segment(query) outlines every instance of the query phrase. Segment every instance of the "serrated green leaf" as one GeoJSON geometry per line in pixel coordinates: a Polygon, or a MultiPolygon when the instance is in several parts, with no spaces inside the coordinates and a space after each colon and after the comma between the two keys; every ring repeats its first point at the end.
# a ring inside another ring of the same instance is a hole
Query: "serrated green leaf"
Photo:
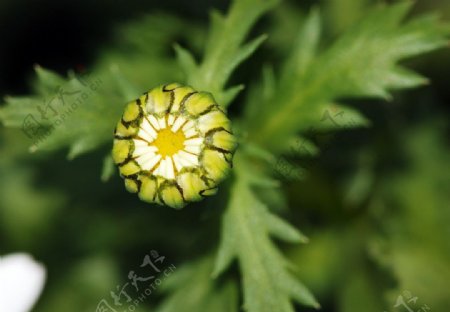
{"type": "Polygon", "coordinates": [[[128,80],[121,70],[118,65],[112,64],[110,68],[110,72],[112,77],[113,77],[115,86],[117,86],[118,93],[122,97],[124,102],[128,102],[133,100],[137,98],[142,92],[138,91],[140,90],[128,80]]]}
{"type": "MultiPolygon", "coordinates": [[[[57,92],[50,97],[33,97],[17,99],[8,99],[7,106],[0,108],[3,123],[16,127],[25,127],[31,125],[35,128],[25,129],[30,138],[31,152],[42,150],[54,150],[64,147],[70,147],[68,157],[70,159],[95,148],[111,138],[114,126],[121,113],[124,101],[120,93],[109,78],[91,76],[87,78],[83,77],[76,79],[65,80],[63,84],[59,85],[57,92]],[[105,102],[113,103],[113,105],[105,105],[105,102]]],[[[48,72],[44,75],[39,77],[55,77],[48,72]]],[[[49,83],[39,80],[38,87],[49,83]]]]}
{"type": "MultiPolygon", "coordinates": [[[[286,140],[298,131],[305,129],[305,125],[315,124],[320,116],[322,107],[343,97],[376,97],[390,99],[390,90],[415,87],[427,82],[422,77],[405,69],[397,64],[400,60],[433,50],[447,45],[450,29],[439,22],[435,16],[418,17],[406,23],[402,23],[403,18],[410,9],[411,3],[407,2],[386,6],[378,6],[347,31],[330,47],[321,53],[316,53],[317,37],[320,32],[320,25],[317,13],[313,11],[301,29],[303,49],[298,45],[289,59],[282,74],[282,83],[278,87],[274,97],[259,104],[260,111],[257,115],[245,115],[249,125],[250,139],[261,144],[278,153],[286,147],[286,140]]],[[[359,118],[362,123],[364,118],[359,118]]]]}
{"type": "Polygon", "coordinates": [[[398,89],[407,88],[412,88],[420,85],[424,85],[428,83],[428,79],[412,71],[398,66],[394,66],[392,70],[385,78],[388,83],[394,88],[398,89]]]}
{"type": "Polygon", "coordinates": [[[240,92],[244,89],[244,85],[238,85],[229,88],[225,90],[224,91],[222,95],[223,103],[231,103],[240,92]]]}
{"type": "Polygon", "coordinates": [[[36,107],[40,104],[42,104],[42,100],[41,100],[36,97],[27,97],[22,96],[18,97],[5,97],[5,105],[0,108],[0,118],[3,124],[7,127],[11,127],[20,128],[23,126],[25,118],[31,113],[30,107],[36,107]]]}
{"type": "Polygon", "coordinates": [[[275,173],[289,180],[300,180],[306,178],[306,170],[301,167],[296,162],[296,161],[291,159],[286,156],[280,155],[276,159],[271,165],[275,173]]]}
{"type": "Polygon", "coordinates": [[[370,126],[370,121],[365,117],[361,113],[355,109],[343,105],[335,104],[325,105],[321,118],[315,125],[316,130],[334,130],[349,129],[359,127],[366,127],[370,126]]]}
{"type": "Polygon", "coordinates": [[[124,52],[118,51],[110,54],[106,53],[102,61],[95,65],[94,70],[90,75],[78,76],[71,72],[67,79],[49,70],[36,66],[36,78],[33,85],[36,94],[26,97],[8,97],[4,106],[0,108],[0,121],[7,126],[22,128],[25,136],[29,138],[30,152],[51,151],[63,148],[69,148],[68,158],[71,159],[94,149],[111,140],[114,128],[122,113],[126,103],[152,87],[163,82],[179,81],[175,64],[166,54],[166,49],[171,43],[169,34],[174,34],[191,27],[187,25],[180,27],[182,22],[177,18],[164,15],[157,15],[146,17],[122,29],[119,34],[121,48],[130,48],[124,52]],[[145,41],[140,35],[145,32],[145,41]],[[166,33],[161,32],[162,28],[166,33]]]}
{"type": "MultiPolygon", "coordinates": [[[[209,91],[214,94],[217,101],[225,107],[229,105],[229,101],[233,98],[224,94],[224,88],[227,81],[235,68],[252,54],[265,38],[264,35],[257,38],[246,44],[242,44],[250,29],[256,21],[258,19],[278,2],[278,0],[236,0],[233,3],[227,15],[223,16],[219,13],[215,11],[211,14],[212,25],[208,38],[203,60],[196,70],[190,71],[188,78],[188,84],[192,85],[196,89],[209,91]]],[[[182,58],[186,58],[185,54],[182,58]]]]}
{"type": "Polygon", "coordinates": [[[223,76],[227,77],[231,76],[232,73],[234,69],[236,69],[238,65],[247,59],[250,55],[254,53],[259,46],[267,39],[267,35],[264,34],[243,45],[242,46],[236,53],[234,57],[228,64],[224,66],[223,71],[223,76]]]}
{"type": "Polygon", "coordinates": [[[253,83],[251,88],[248,89],[244,114],[244,119],[252,119],[260,113],[261,108],[261,104],[266,102],[272,99],[276,91],[277,84],[275,75],[273,67],[265,65],[262,72],[262,83],[258,84],[257,83],[253,83]]]}
{"type": "MultiPolygon", "coordinates": [[[[248,157],[260,160],[267,164],[272,173],[290,180],[300,180],[306,177],[306,170],[303,169],[292,156],[306,156],[304,155],[311,156],[317,153],[316,148],[314,145],[306,140],[292,140],[289,149],[286,149],[286,154],[276,156],[266,150],[248,142],[242,146],[242,152],[248,157]]],[[[270,186],[275,187],[279,185],[279,182],[268,177],[258,173],[260,168],[256,168],[253,171],[249,170],[248,173],[243,173],[252,185],[266,187],[270,186]]]]}
{"type": "Polygon", "coordinates": [[[294,156],[300,156],[305,157],[305,156],[309,157],[318,155],[320,151],[319,150],[319,149],[314,143],[307,139],[301,136],[295,136],[289,143],[289,149],[285,151],[286,154],[294,156]]]}
{"type": "Polygon", "coordinates": [[[244,291],[244,310],[251,312],[294,311],[291,298],[307,306],[319,307],[318,303],[304,285],[294,278],[288,270],[285,259],[276,248],[270,238],[271,233],[277,237],[285,240],[298,242],[304,240],[304,236],[280,219],[272,215],[264,204],[260,202],[251,189],[249,182],[245,176],[239,175],[239,172],[245,172],[246,168],[245,160],[237,155],[235,162],[238,174],[232,188],[230,202],[223,218],[222,233],[222,239],[217,258],[214,274],[218,275],[226,269],[235,257],[239,262],[242,276],[244,291]]]}
{"type": "Polygon", "coordinates": [[[248,142],[242,146],[241,151],[242,153],[246,154],[247,157],[259,159],[269,163],[273,163],[276,159],[276,158],[273,154],[257,145],[250,143],[252,142],[248,142]]]}
{"type": "Polygon", "coordinates": [[[283,84],[291,80],[293,76],[295,77],[306,72],[306,71],[315,58],[320,40],[321,30],[321,22],[319,10],[315,9],[312,10],[298,36],[292,52],[289,58],[285,62],[282,73],[281,83],[283,84]]]}
{"type": "Polygon", "coordinates": [[[77,140],[70,146],[69,151],[67,157],[68,160],[72,160],[78,156],[86,152],[87,151],[94,149],[98,144],[95,137],[91,136],[89,136],[77,140]]]}
{"type": "Polygon", "coordinates": [[[273,236],[290,243],[306,243],[310,240],[298,230],[277,216],[269,213],[270,214],[266,214],[265,219],[266,224],[269,231],[273,236]]]}
{"type": "Polygon", "coordinates": [[[197,65],[194,58],[190,52],[184,48],[177,44],[175,44],[174,47],[177,56],[177,60],[180,65],[186,76],[189,76],[189,74],[197,69],[197,65]]]}
{"type": "Polygon", "coordinates": [[[37,82],[34,86],[35,92],[43,96],[53,96],[58,90],[65,82],[65,79],[56,73],[46,69],[38,65],[37,64],[34,68],[36,74],[37,82]]]}

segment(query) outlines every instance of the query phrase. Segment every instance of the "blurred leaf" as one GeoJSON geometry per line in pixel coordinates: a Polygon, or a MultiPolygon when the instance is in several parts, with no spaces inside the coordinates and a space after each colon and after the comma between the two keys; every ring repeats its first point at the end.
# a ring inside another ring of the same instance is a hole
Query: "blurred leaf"
{"type": "Polygon", "coordinates": [[[62,275],[57,283],[52,284],[49,290],[47,286],[48,291],[54,292],[58,295],[51,297],[46,297],[45,294],[38,305],[44,311],[60,311],[62,310],[70,312],[81,311],[95,311],[99,302],[103,299],[110,300],[110,291],[116,291],[115,286],[120,282],[117,264],[113,261],[111,255],[107,255],[97,254],[80,260],[65,270],[57,273],[62,275]]]}
{"type": "Polygon", "coordinates": [[[362,311],[371,312],[376,312],[383,311],[382,289],[379,284],[375,283],[374,279],[369,276],[368,272],[364,271],[364,267],[360,265],[360,268],[356,269],[349,275],[347,280],[340,290],[339,311],[344,312],[358,312],[362,311]]]}
{"type": "Polygon", "coordinates": [[[213,267],[213,258],[210,256],[205,256],[176,270],[167,280],[162,287],[162,291],[169,295],[157,310],[159,312],[173,312],[182,311],[189,312],[206,311],[229,312],[238,312],[238,297],[236,285],[232,281],[227,280],[220,284],[220,285],[213,280],[211,275],[213,267]],[[180,285],[190,285],[187,287],[180,287],[180,285]]]}
{"type": "Polygon", "coordinates": [[[379,234],[375,242],[374,255],[385,266],[393,271],[394,276],[398,282],[396,289],[390,292],[390,302],[394,305],[396,298],[406,290],[419,298],[420,304],[426,304],[437,311],[444,311],[450,304],[447,285],[450,278],[450,250],[448,240],[450,233],[448,225],[450,221],[450,215],[448,195],[450,191],[450,176],[447,169],[450,165],[450,153],[441,135],[437,131],[440,123],[436,122],[434,126],[423,126],[403,135],[404,148],[408,156],[410,165],[409,170],[403,173],[401,171],[394,173],[385,180],[382,191],[376,199],[384,204],[384,213],[378,216],[384,220],[384,231],[390,235],[379,234]]]}
{"type": "Polygon", "coordinates": [[[111,177],[114,173],[116,168],[113,161],[112,157],[109,153],[108,155],[106,155],[103,161],[103,166],[101,175],[101,179],[103,182],[107,182],[111,177]]]}
{"type": "Polygon", "coordinates": [[[338,288],[338,284],[342,282],[342,276],[346,276],[345,266],[347,262],[352,267],[355,263],[355,258],[351,257],[347,254],[348,249],[347,245],[347,240],[343,232],[335,229],[324,229],[319,231],[310,238],[311,243],[304,246],[296,246],[289,251],[289,260],[298,266],[298,276],[307,283],[314,293],[320,298],[324,297],[334,289],[338,288]]]}
{"type": "Polygon", "coordinates": [[[358,160],[357,167],[354,172],[350,173],[349,176],[343,186],[343,200],[346,207],[354,208],[355,207],[361,206],[364,200],[368,199],[374,187],[375,178],[376,174],[374,168],[374,158],[372,154],[364,152],[359,155],[358,160]]]}
{"type": "Polygon", "coordinates": [[[64,195],[52,189],[38,189],[34,180],[33,170],[29,168],[10,164],[6,166],[0,165],[0,174],[2,178],[0,181],[0,227],[8,240],[9,244],[13,244],[17,248],[30,248],[41,245],[50,236],[49,229],[52,221],[56,219],[55,217],[65,201],[64,195]],[[41,243],[35,242],[39,238],[41,243]]]}

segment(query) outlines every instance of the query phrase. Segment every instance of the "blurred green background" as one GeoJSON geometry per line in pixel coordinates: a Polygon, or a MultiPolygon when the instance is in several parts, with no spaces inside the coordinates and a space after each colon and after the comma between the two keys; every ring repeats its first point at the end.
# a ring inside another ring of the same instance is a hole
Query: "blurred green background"
{"type": "MultiPolygon", "coordinates": [[[[430,78],[430,84],[421,88],[396,94],[391,102],[376,100],[352,101],[372,122],[371,128],[350,130],[314,137],[321,151],[319,157],[299,159],[300,163],[308,170],[307,178],[299,182],[283,182],[289,200],[273,203],[277,210],[311,239],[309,245],[283,246],[289,258],[298,268],[296,273],[318,298],[323,311],[403,311],[393,308],[400,295],[418,297],[414,312],[425,304],[433,311],[448,311],[450,304],[450,131],[448,119],[450,111],[450,54],[448,48],[407,61],[407,65],[430,78]]],[[[28,154],[27,150],[29,142],[21,131],[8,129],[2,126],[0,130],[0,255],[18,251],[27,251],[48,268],[48,281],[35,311],[94,311],[99,301],[127,281],[129,271],[141,265],[143,257],[153,249],[165,256],[167,262],[181,267],[218,245],[221,212],[213,208],[223,197],[212,198],[181,211],[147,205],[125,191],[122,180],[116,175],[106,183],[101,181],[102,161],[110,147],[106,146],[69,162],[65,152],[28,154]]],[[[133,1],[61,1],[1,0],[0,8],[0,96],[30,94],[33,66],[37,64],[64,74],[71,69],[81,72],[88,71],[93,64],[107,63],[111,59],[126,62],[129,51],[123,48],[122,41],[139,41],[140,33],[132,35],[133,23],[150,14],[164,14],[147,24],[159,31],[161,46],[155,48],[168,59],[176,57],[171,45],[177,42],[200,54],[208,25],[208,14],[211,8],[225,10],[229,3],[225,1],[133,1]]],[[[311,6],[319,6],[324,15],[326,39],[331,41],[362,15],[373,1],[365,0],[285,1],[256,25],[255,33],[266,32],[270,37],[250,60],[238,69],[231,80],[250,84],[266,63],[275,64],[284,58],[292,42],[292,37],[311,6]]],[[[446,20],[450,19],[450,2],[445,0],[417,1],[412,14],[437,10],[446,20]]],[[[140,311],[153,311],[164,296],[159,291],[139,307],[140,311]]],[[[133,64],[136,80],[145,82],[145,70],[139,71],[139,64],[133,64]]],[[[242,111],[238,104],[230,107],[232,116],[242,111]]],[[[297,311],[313,311],[299,306],[297,311]]],[[[235,102],[242,102],[243,94],[235,102]]],[[[194,286],[187,281],[186,288],[194,286]]]]}

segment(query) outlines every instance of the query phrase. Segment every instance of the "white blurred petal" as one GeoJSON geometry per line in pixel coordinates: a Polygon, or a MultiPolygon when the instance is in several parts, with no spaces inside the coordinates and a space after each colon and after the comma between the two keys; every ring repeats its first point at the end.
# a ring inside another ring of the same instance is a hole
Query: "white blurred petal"
{"type": "Polygon", "coordinates": [[[46,276],[46,270],[42,265],[34,261],[29,255],[22,253],[15,253],[0,258],[0,311],[15,312],[25,312],[30,311],[34,304],[37,300],[43,288],[46,276]]]}

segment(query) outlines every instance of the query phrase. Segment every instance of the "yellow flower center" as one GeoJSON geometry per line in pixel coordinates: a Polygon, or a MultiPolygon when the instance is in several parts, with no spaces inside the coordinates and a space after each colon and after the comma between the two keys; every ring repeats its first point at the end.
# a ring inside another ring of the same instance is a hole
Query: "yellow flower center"
{"type": "Polygon", "coordinates": [[[184,144],[186,137],[184,133],[181,129],[174,133],[170,128],[164,128],[158,132],[157,137],[153,143],[154,146],[158,148],[159,154],[164,158],[168,155],[170,157],[177,153],[184,148],[184,144]]]}

